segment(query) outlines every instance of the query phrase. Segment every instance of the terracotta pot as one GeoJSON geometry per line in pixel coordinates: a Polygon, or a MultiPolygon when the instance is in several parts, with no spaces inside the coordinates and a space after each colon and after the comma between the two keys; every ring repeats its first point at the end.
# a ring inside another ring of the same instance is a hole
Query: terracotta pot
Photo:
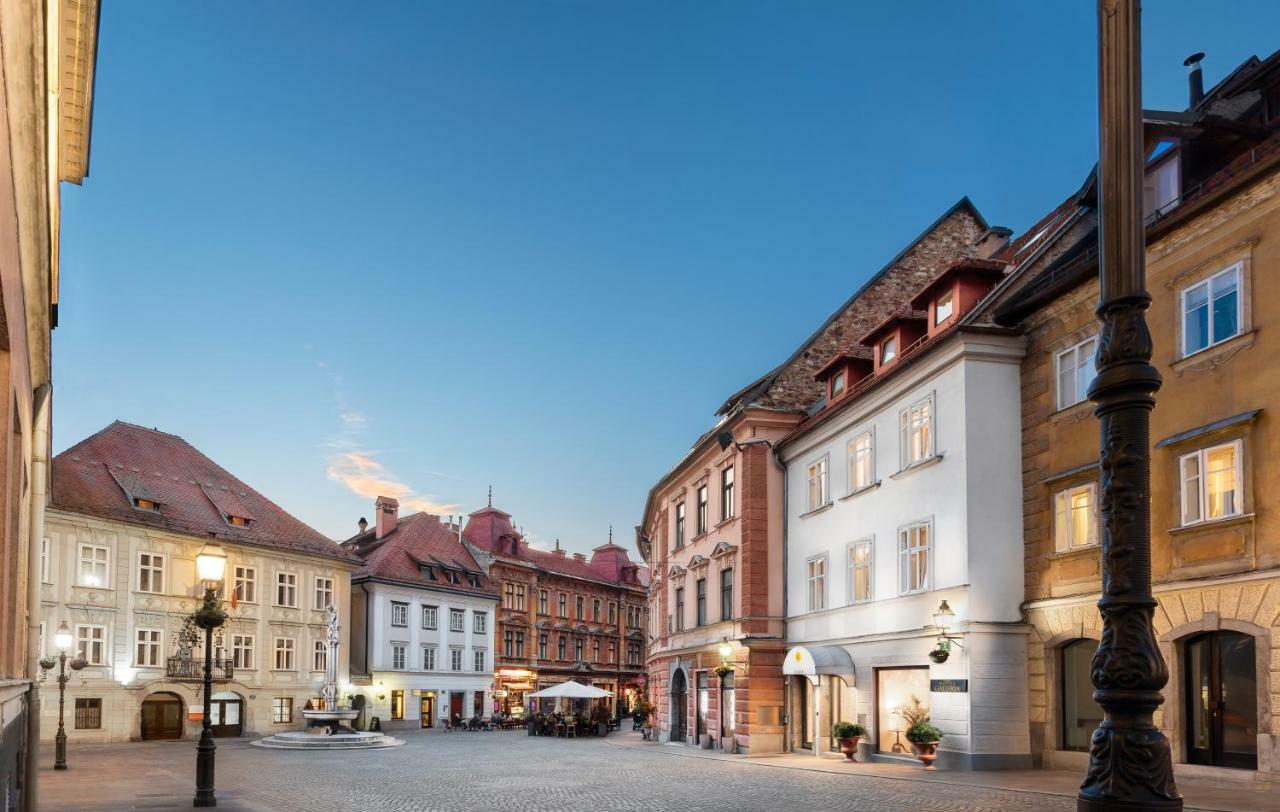
{"type": "Polygon", "coordinates": [[[847,762],[853,762],[859,739],[857,738],[839,738],[837,741],[840,753],[845,756],[847,762]]]}
{"type": "Polygon", "coordinates": [[[932,765],[937,758],[936,751],[938,741],[922,743],[914,742],[910,743],[916,756],[924,766],[924,770],[933,771],[937,769],[932,765]]]}

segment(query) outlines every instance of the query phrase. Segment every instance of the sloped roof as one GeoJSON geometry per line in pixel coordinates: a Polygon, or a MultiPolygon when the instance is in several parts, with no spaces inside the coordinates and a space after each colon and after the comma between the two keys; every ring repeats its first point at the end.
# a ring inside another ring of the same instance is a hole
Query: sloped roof
{"type": "Polygon", "coordinates": [[[118,421],[58,454],[52,461],[52,506],[57,509],[202,537],[213,535],[223,540],[298,553],[318,555],[358,564],[341,546],[316,531],[222,468],[179,436],[118,421]],[[157,510],[145,510],[134,507],[137,497],[157,503],[157,510]],[[224,515],[240,515],[251,520],[246,526],[231,525],[224,515]]]}
{"type": "Polygon", "coordinates": [[[435,516],[419,512],[399,518],[396,528],[380,539],[376,539],[376,531],[373,527],[343,543],[364,560],[364,566],[354,574],[353,578],[383,579],[457,592],[497,597],[499,589],[484,573],[466,547],[460,542],[454,529],[444,524],[435,516]],[[423,574],[422,567],[428,565],[478,576],[478,586],[474,587],[463,577],[456,585],[441,577],[433,580],[423,574]]]}

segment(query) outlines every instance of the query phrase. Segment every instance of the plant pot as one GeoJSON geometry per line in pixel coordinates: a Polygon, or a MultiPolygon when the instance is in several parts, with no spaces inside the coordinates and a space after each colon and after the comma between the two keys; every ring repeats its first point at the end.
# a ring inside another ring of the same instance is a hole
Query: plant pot
{"type": "Polygon", "coordinates": [[[845,758],[849,762],[854,762],[859,739],[857,738],[841,738],[837,740],[839,751],[845,758]]]}
{"type": "Polygon", "coordinates": [[[932,765],[937,758],[936,751],[939,742],[912,742],[912,747],[916,756],[924,766],[924,770],[933,771],[937,769],[932,765]]]}
{"type": "Polygon", "coordinates": [[[936,648],[929,652],[929,658],[936,664],[941,664],[946,662],[949,658],[950,653],[949,650],[941,648],[936,648]]]}
{"type": "Polygon", "coordinates": [[[872,763],[874,749],[872,744],[864,738],[858,741],[856,752],[856,760],[860,763],[872,763]]]}

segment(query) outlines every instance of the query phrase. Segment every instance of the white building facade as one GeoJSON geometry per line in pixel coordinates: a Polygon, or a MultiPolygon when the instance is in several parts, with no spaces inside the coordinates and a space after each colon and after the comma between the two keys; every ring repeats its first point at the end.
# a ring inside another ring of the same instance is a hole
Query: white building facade
{"type": "MultiPolygon", "coordinates": [[[[838,720],[862,723],[869,731],[861,746],[864,756],[878,760],[912,757],[900,711],[918,699],[942,734],[938,768],[986,769],[1030,766],[1025,667],[1027,629],[1020,622],[1023,581],[1020,473],[1019,362],[1023,352],[1019,336],[935,325],[932,305],[928,336],[881,332],[885,346],[873,344],[872,358],[848,356],[849,368],[832,368],[852,377],[833,378],[837,396],[783,441],[778,455],[786,466],[787,658],[788,747],[817,754],[834,749],[829,727],[838,720]],[[940,664],[930,659],[939,637],[932,618],[943,600],[955,612],[950,657],[940,664]]],[[[946,319],[955,318],[948,293],[946,319]]]]}

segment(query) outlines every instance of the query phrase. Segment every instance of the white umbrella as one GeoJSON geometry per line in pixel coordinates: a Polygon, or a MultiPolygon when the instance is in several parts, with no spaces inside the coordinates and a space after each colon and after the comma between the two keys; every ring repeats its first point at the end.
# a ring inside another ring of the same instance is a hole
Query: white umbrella
{"type": "Polygon", "coordinates": [[[570,680],[526,695],[533,698],[555,698],[594,699],[612,697],[612,693],[596,687],[586,685],[570,680]]]}

